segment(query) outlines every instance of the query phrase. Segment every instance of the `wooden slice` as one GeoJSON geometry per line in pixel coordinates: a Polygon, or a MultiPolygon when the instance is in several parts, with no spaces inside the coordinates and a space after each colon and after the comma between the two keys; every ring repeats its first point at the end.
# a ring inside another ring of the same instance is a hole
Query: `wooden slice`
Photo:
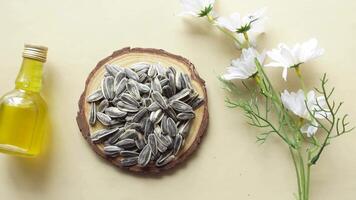
{"type": "Polygon", "coordinates": [[[129,171],[147,173],[158,173],[172,168],[186,160],[197,148],[201,141],[202,137],[207,130],[208,122],[208,102],[207,93],[204,80],[201,79],[194,66],[190,61],[180,56],[172,54],[160,49],[140,48],[133,48],[127,47],[120,50],[116,51],[110,56],[100,61],[86,80],[85,89],[80,98],[79,103],[79,111],[77,117],[77,122],[80,130],[85,139],[91,146],[96,153],[118,167],[128,169],[129,171]],[[90,104],[86,102],[86,97],[95,90],[99,88],[105,72],[105,64],[115,64],[122,67],[126,67],[138,62],[161,63],[164,67],[173,66],[178,71],[188,74],[191,78],[193,87],[205,100],[204,104],[195,111],[196,117],[193,121],[191,128],[183,147],[174,160],[167,165],[162,167],[156,167],[154,163],[151,163],[147,166],[143,168],[137,166],[127,167],[123,167],[120,162],[121,157],[112,158],[103,154],[103,145],[92,143],[90,136],[93,132],[101,128],[100,125],[90,126],[88,122],[90,108],[90,104]]]}

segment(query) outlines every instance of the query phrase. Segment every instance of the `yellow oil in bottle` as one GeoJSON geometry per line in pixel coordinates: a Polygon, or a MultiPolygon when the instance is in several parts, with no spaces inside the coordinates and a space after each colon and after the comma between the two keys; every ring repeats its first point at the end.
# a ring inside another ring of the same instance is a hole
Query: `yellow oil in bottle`
{"type": "Polygon", "coordinates": [[[30,45],[25,45],[24,58],[21,69],[16,80],[16,86],[14,90],[3,96],[0,100],[0,152],[1,152],[13,155],[32,157],[38,155],[41,150],[43,137],[46,132],[47,124],[47,107],[45,102],[41,96],[40,91],[42,87],[42,70],[46,57],[47,48],[30,45]]]}

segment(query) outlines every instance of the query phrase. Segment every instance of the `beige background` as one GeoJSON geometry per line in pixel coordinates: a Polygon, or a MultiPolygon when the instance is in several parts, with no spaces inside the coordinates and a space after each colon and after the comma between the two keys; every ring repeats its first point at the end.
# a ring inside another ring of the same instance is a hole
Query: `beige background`
{"type": "MultiPolygon", "coordinates": [[[[293,199],[292,193],[296,190],[294,173],[286,147],[274,137],[261,147],[255,143],[256,129],[248,127],[241,112],[224,107],[224,93],[216,78],[238,53],[229,41],[204,21],[191,18],[183,19],[175,16],[180,10],[178,0],[157,0],[145,1],[141,0],[73,1],[28,1],[22,0],[10,1],[0,0],[0,50],[1,54],[0,93],[4,93],[14,87],[13,82],[20,67],[22,47],[25,42],[39,43],[49,46],[49,60],[46,65],[44,94],[49,105],[52,122],[51,146],[42,158],[31,160],[24,160],[0,155],[0,198],[9,200],[32,199],[60,200],[65,199],[111,199],[130,200],[143,199],[148,200],[169,198],[173,200],[184,199],[223,199],[280,200],[293,199]],[[75,120],[78,98],[83,89],[85,79],[98,60],[125,46],[133,46],[162,48],[168,51],[185,56],[195,64],[202,77],[207,81],[211,119],[210,127],[201,147],[191,160],[174,172],[158,178],[135,176],[113,168],[94,154],[79,133],[75,120]]],[[[283,41],[291,44],[316,36],[326,51],[325,56],[305,66],[303,70],[308,72],[308,85],[317,84],[317,80],[324,71],[330,75],[330,83],[337,87],[336,97],[346,101],[344,110],[351,114],[351,121],[355,124],[356,115],[355,98],[356,89],[355,85],[356,19],[356,5],[354,1],[303,0],[297,1],[276,0],[262,1],[222,0],[217,3],[218,12],[227,14],[234,11],[246,12],[265,6],[269,7],[268,14],[270,18],[262,47],[269,49],[283,41]]],[[[312,200],[352,200],[356,198],[356,132],[335,140],[332,145],[328,147],[312,175],[312,200]]],[[[276,83],[281,83],[281,70],[272,70],[276,83]]],[[[296,78],[292,75],[290,80],[294,82],[296,78]]]]}

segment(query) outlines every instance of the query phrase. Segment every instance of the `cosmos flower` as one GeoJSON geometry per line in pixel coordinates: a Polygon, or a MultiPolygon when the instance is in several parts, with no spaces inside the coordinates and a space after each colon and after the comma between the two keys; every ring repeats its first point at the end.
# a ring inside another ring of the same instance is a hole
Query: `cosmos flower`
{"type": "Polygon", "coordinates": [[[247,49],[243,49],[242,52],[241,57],[232,61],[230,66],[227,68],[227,72],[221,77],[226,80],[241,79],[245,79],[249,78],[258,72],[257,71],[257,70],[255,62],[255,58],[257,58],[260,63],[263,64],[265,57],[265,53],[260,54],[253,48],[249,48],[247,49]]]}
{"type": "Polygon", "coordinates": [[[324,119],[328,117],[330,113],[320,110],[320,107],[325,109],[326,103],[324,96],[317,97],[314,91],[309,91],[307,95],[307,99],[305,99],[305,95],[302,90],[298,90],[296,93],[294,92],[289,93],[286,89],[281,95],[281,99],[284,106],[289,110],[299,117],[308,120],[301,128],[301,132],[306,133],[308,137],[313,136],[316,132],[318,128],[318,124],[315,119],[324,119]],[[314,116],[312,117],[309,112],[309,110],[314,116]]]}
{"type": "Polygon", "coordinates": [[[251,13],[243,17],[239,14],[241,13],[236,12],[232,14],[228,17],[218,17],[216,23],[219,26],[227,29],[232,32],[242,33],[246,33],[247,31],[252,30],[255,32],[262,33],[264,30],[265,12],[266,8],[264,8],[252,13],[251,13]]]}
{"type": "Polygon", "coordinates": [[[324,53],[324,49],[318,48],[318,42],[317,40],[313,38],[301,44],[297,43],[291,48],[286,45],[287,44],[279,44],[278,48],[267,52],[268,57],[272,60],[272,62],[264,66],[269,67],[283,67],[283,71],[282,76],[285,81],[287,78],[287,74],[288,68],[291,68],[296,67],[303,63],[318,57],[322,55],[324,53]]]}
{"type": "Polygon", "coordinates": [[[181,16],[190,15],[198,17],[203,17],[208,15],[212,11],[215,0],[180,0],[183,10],[179,15],[181,16]]]}

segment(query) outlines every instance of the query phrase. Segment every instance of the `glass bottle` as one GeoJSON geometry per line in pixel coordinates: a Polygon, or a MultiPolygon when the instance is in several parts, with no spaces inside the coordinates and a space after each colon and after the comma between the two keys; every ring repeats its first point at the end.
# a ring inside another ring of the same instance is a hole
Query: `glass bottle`
{"type": "Polygon", "coordinates": [[[43,64],[46,60],[47,54],[47,47],[31,45],[25,45],[23,53],[23,60],[20,72],[18,74],[15,84],[15,89],[3,96],[0,100],[0,152],[18,156],[33,157],[39,154],[42,146],[42,140],[47,128],[47,107],[46,103],[40,94],[42,86],[42,76],[43,64]]]}

